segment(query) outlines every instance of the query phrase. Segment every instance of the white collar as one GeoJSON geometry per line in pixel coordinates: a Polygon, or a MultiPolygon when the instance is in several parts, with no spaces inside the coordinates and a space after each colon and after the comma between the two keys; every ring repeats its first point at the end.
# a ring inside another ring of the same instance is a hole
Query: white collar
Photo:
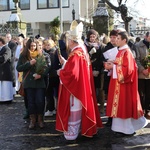
{"type": "Polygon", "coordinates": [[[118,50],[122,50],[128,48],[129,48],[127,44],[125,44],[125,45],[121,47],[120,46],[118,50]]]}

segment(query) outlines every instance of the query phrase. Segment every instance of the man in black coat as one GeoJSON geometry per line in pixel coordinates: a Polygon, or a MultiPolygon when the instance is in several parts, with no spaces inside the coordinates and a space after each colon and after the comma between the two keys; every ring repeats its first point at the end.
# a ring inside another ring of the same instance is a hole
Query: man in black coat
{"type": "Polygon", "coordinates": [[[0,90],[1,88],[1,94],[0,101],[9,101],[13,100],[13,94],[12,77],[11,60],[11,52],[10,48],[6,45],[4,38],[0,37],[0,80],[1,84],[0,85],[1,85],[0,90]]]}
{"type": "Polygon", "coordinates": [[[8,45],[9,49],[10,47],[11,53],[11,65],[12,73],[13,87],[15,87],[16,80],[15,73],[15,55],[17,46],[17,42],[16,44],[13,40],[12,42],[12,37],[10,33],[7,33],[6,36],[6,41],[8,45]]]}

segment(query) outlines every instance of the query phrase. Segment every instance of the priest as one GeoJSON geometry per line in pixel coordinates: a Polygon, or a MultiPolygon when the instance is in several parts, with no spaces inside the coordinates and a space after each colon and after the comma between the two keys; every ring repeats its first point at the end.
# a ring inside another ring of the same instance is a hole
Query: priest
{"type": "Polygon", "coordinates": [[[107,104],[106,115],[113,118],[112,123],[111,129],[116,133],[118,134],[123,133],[122,135],[130,135],[134,134],[136,130],[140,129],[145,126],[146,126],[147,122],[144,116],[143,115],[143,111],[141,105],[138,91],[137,66],[135,60],[131,51],[127,44],[128,40],[128,37],[127,32],[119,32],[117,37],[117,41],[118,53],[114,62],[106,62],[105,65],[105,69],[111,70],[112,73],[111,76],[108,93],[108,99],[107,104]]]}
{"type": "Polygon", "coordinates": [[[62,68],[60,70],[56,71],[60,78],[60,84],[58,100],[56,120],[56,130],[63,132],[66,139],[67,140],[74,140],[77,138],[80,131],[81,129],[81,135],[88,137],[92,137],[96,134],[98,130],[97,129],[101,127],[102,127],[102,122],[100,118],[100,114],[98,108],[96,99],[96,95],[94,89],[94,85],[92,71],[89,56],[85,47],[82,40],[81,40],[83,28],[83,24],[81,23],[78,24],[76,21],[73,21],[70,28],[68,39],[68,44],[70,51],[68,59],[66,61],[60,54],[59,57],[60,63],[62,64],[62,68]]]}

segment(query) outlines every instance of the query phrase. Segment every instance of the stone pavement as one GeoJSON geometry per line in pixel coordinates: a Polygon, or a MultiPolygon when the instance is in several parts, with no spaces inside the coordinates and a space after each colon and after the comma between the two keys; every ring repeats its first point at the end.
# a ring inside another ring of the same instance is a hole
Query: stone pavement
{"type": "MultiPolygon", "coordinates": [[[[24,106],[23,100],[20,96],[16,95],[15,99],[12,103],[8,104],[4,103],[0,103],[0,150],[150,150],[150,121],[149,123],[146,127],[142,129],[137,131],[135,135],[126,137],[118,137],[114,136],[114,135],[110,128],[104,126],[104,128],[100,129],[99,130],[97,136],[96,136],[92,138],[87,138],[80,135],[75,143],[70,144],[66,142],[63,136],[63,134],[55,130],[55,116],[51,117],[46,117],[45,120],[45,128],[43,129],[39,129],[38,127],[34,130],[29,130],[28,127],[28,121],[23,120],[24,106]]],[[[104,124],[107,120],[106,116],[101,116],[104,124]]]]}

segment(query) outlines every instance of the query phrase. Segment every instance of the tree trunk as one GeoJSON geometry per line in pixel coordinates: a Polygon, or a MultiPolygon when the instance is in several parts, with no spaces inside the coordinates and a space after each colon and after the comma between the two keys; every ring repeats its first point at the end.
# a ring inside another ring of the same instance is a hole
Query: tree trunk
{"type": "Polygon", "coordinates": [[[129,23],[125,21],[124,22],[125,26],[125,30],[129,33],[129,23]]]}

